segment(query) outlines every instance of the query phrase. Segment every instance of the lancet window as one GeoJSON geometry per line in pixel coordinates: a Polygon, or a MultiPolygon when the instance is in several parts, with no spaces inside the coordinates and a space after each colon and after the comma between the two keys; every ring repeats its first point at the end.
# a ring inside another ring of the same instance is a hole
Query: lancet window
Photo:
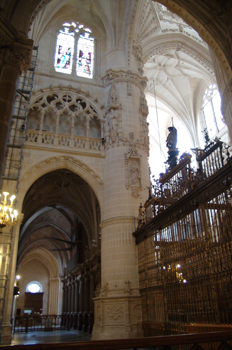
{"type": "Polygon", "coordinates": [[[55,71],[63,73],[70,74],[75,71],[77,76],[89,78],[93,78],[94,56],[94,39],[91,35],[92,32],[90,28],[86,27],[78,22],[66,22],[60,30],[57,36],[56,48],[54,62],[55,71]]]}
{"type": "Polygon", "coordinates": [[[202,111],[204,119],[203,122],[204,129],[206,129],[210,138],[211,138],[217,135],[217,134],[225,125],[222,114],[220,109],[221,107],[221,98],[217,88],[216,84],[211,84],[205,92],[203,99],[202,111]]]}

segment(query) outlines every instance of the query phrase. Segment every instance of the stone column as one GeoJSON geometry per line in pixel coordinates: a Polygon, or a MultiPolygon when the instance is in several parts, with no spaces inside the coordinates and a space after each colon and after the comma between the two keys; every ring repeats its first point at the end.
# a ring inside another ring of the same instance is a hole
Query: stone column
{"type": "Polygon", "coordinates": [[[75,283],[75,292],[74,307],[74,311],[76,314],[79,310],[79,282],[76,278],[75,283]]]}
{"type": "Polygon", "coordinates": [[[136,337],[137,331],[137,324],[140,320],[141,310],[141,299],[139,291],[138,265],[137,248],[132,234],[137,226],[139,204],[148,198],[147,188],[150,184],[148,162],[148,151],[149,147],[147,117],[148,109],[143,91],[146,85],[146,78],[131,71],[109,69],[103,79],[106,99],[105,104],[106,113],[105,124],[105,152],[103,202],[101,230],[101,292],[98,298],[95,298],[95,321],[92,335],[92,339],[103,339],[136,337]]]}
{"type": "Polygon", "coordinates": [[[59,286],[59,278],[57,277],[53,278],[50,278],[49,298],[49,304],[48,302],[49,308],[48,313],[57,315],[58,309],[58,304],[59,286]]]}
{"type": "Polygon", "coordinates": [[[71,311],[71,284],[69,280],[68,289],[68,298],[67,302],[68,306],[67,311],[69,314],[71,311]]]}
{"type": "Polygon", "coordinates": [[[89,290],[89,276],[87,275],[85,275],[84,282],[84,318],[83,331],[87,331],[88,327],[88,323],[89,307],[89,299],[90,295],[89,290]]]}
{"type": "Polygon", "coordinates": [[[1,50],[1,55],[0,59],[1,63],[0,88],[0,158],[0,178],[1,178],[3,170],[5,155],[8,134],[16,92],[17,81],[20,75],[22,70],[26,71],[29,67],[31,59],[32,46],[33,42],[32,40],[24,38],[15,38],[15,35],[9,32],[9,28],[5,30],[7,34],[0,33],[0,41],[3,47],[6,47],[1,50]]]}
{"type": "Polygon", "coordinates": [[[13,230],[13,234],[10,253],[9,274],[9,278],[6,287],[5,305],[4,306],[3,316],[2,337],[1,342],[4,344],[10,343],[8,342],[11,341],[11,314],[12,310],[13,292],[15,278],[15,274],[17,257],[18,243],[20,228],[20,226],[22,222],[24,214],[19,214],[15,225],[13,230]]]}
{"type": "Polygon", "coordinates": [[[66,297],[66,288],[64,283],[65,283],[63,280],[63,286],[62,291],[63,289],[62,304],[62,314],[66,312],[65,306],[67,305],[65,305],[66,297]]]}
{"type": "Polygon", "coordinates": [[[80,278],[79,281],[79,312],[83,313],[84,309],[84,297],[83,278],[80,278]]]}
{"type": "Polygon", "coordinates": [[[94,296],[94,274],[92,271],[90,274],[90,303],[89,310],[92,314],[94,310],[94,304],[93,300],[94,296]]]}
{"type": "Polygon", "coordinates": [[[79,278],[79,305],[78,322],[78,329],[81,330],[82,330],[83,323],[83,319],[84,303],[84,294],[83,277],[79,278]]]}

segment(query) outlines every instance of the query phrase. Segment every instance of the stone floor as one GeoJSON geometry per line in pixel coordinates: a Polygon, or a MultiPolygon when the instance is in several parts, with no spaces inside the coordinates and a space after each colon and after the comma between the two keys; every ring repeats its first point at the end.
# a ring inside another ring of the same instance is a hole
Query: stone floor
{"type": "Polygon", "coordinates": [[[58,330],[54,330],[54,331],[47,332],[43,331],[37,331],[25,333],[15,333],[12,337],[11,345],[22,344],[31,344],[46,343],[63,342],[84,341],[89,341],[91,337],[91,335],[90,334],[72,330],[68,331],[62,330],[63,331],[58,330]]]}
{"type": "MultiPolygon", "coordinates": [[[[25,333],[24,332],[20,333],[15,333],[12,337],[11,345],[15,345],[20,344],[29,345],[46,343],[67,342],[84,341],[88,341],[92,338],[90,334],[72,330],[68,331],[62,330],[63,331],[58,330],[54,330],[54,331],[47,332],[43,331],[37,331],[25,333]]],[[[143,348],[137,348],[140,350],[153,350],[154,348],[145,349],[143,348]]]]}

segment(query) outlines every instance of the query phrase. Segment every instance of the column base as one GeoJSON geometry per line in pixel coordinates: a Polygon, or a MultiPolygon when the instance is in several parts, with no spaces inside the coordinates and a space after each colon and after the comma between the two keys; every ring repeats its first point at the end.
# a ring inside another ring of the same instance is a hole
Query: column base
{"type": "Polygon", "coordinates": [[[130,296],[126,297],[99,297],[94,299],[95,312],[94,317],[94,322],[92,336],[91,340],[117,339],[126,338],[133,338],[141,336],[141,325],[142,317],[141,298],[138,296],[130,296]]]}
{"type": "Polygon", "coordinates": [[[3,324],[2,331],[2,332],[0,336],[0,344],[3,345],[7,345],[11,344],[11,332],[12,328],[11,325],[4,326],[3,324]]]}

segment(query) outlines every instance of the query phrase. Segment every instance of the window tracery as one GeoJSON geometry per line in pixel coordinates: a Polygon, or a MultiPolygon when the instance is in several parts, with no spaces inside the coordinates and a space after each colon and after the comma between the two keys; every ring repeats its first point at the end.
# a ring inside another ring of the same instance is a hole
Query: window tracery
{"type": "Polygon", "coordinates": [[[103,120],[98,114],[94,106],[86,99],[76,93],[63,91],[55,92],[48,91],[31,105],[29,113],[26,134],[26,142],[49,144],[55,146],[64,146],[78,148],[86,148],[100,150],[101,148],[101,139],[103,136],[103,120]]]}
{"type": "Polygon", "coordinates": [[[86,27],[78,22],[71,22],[73,23],[66,22],[60,30],[57,36],[57,39],[55,55],[55,59],[54,63],[55,71],[63,73],[70,74],[75,71],[77,76],[89,78],[93,78],[94,52],[94,39],[91,35],[92,32],[90,28],[86,27]]]}
{"type": "Polygon", "coordinates": [[[210,138],[214,137],[225,125],[225,123],[223,117],[221,113],[221,99],[220,94],[217,88],[216,84],[211,84],[206,90],[203,99],[202,111],[203,117],[203,125],[204,129],[206,129],[210,138]]]}

